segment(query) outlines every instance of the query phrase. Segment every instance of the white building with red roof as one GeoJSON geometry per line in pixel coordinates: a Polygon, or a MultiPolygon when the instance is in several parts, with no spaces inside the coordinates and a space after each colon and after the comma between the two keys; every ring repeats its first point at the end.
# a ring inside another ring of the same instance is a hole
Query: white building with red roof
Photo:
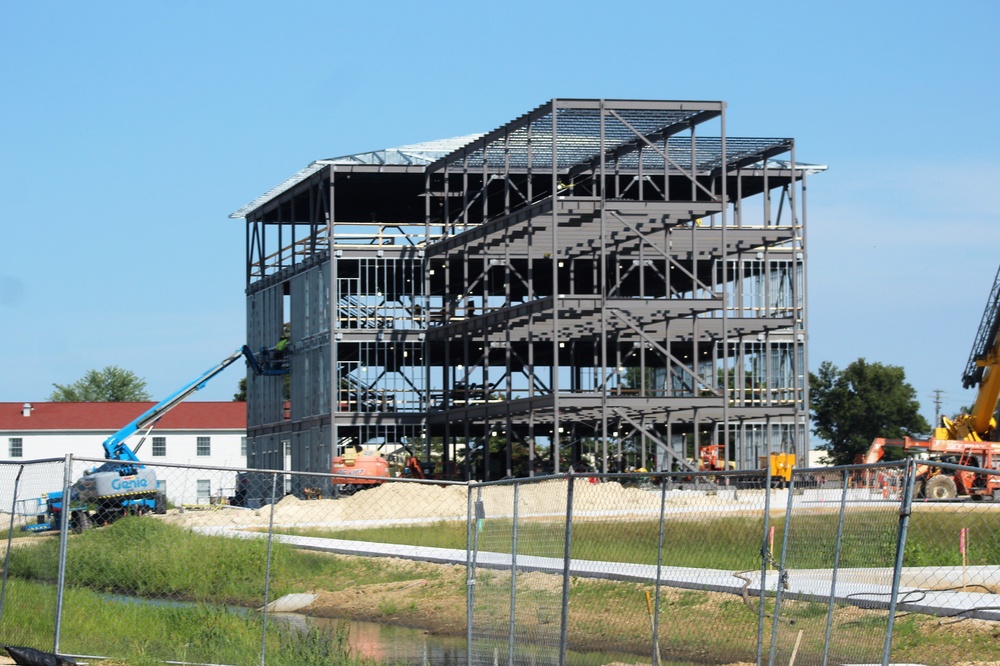
{"type": "MultiPolygon", "coordinates": [[[[65,455],[102,460],[105,456],[102,442],[155,404],[151,402],[50,402],[20,403],[0,402],[0,510],[9,512],[13,496],[14,479],[20,463],[26,465],[18,489],[18,499],[36,497],[45,492],[61,489],[65,455]],[[60,459],[59,463],[27,464],[42,459],[60,459]]],[[[145,438],[139,432],[126,442],[143,462],[154,467],[170,501],[175,504],[208,503],[213,498],[231,495],[235,484],[235,473],[201,468],[246,467],[246,402],[192,402],[179,404],[163,416],[145,438]]],[[[89,461],[73,465],[73,481],[96,463],[89,461]]]]}

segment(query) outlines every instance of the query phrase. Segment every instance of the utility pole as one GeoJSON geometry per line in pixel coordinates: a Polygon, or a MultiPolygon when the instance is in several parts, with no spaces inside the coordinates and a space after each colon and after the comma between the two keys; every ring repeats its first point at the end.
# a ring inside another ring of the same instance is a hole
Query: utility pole
{"type": "Polygon", "coordinates": [[[940,410],[942,402],[942,398],[943,390],[939,389],[936,389],[933,391],[934,395],[935,415],[933,427],[940,427],[940,410]]]}

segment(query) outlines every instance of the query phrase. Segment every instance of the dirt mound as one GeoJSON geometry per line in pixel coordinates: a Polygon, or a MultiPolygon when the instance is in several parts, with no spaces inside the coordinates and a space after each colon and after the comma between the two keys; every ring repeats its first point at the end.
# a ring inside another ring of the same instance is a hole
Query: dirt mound
{"type": "MultiPolygon", "coordinates": [[[[362,524],[385,524],[440,520],[465,520],[469,509],[469,489],[465,484],[447,485],[394,481],[336,499],[317,499],[303,500],[291,495],[285,497],[273,506],[273,522],[279,526],[335,526],[356,527],[362,524]]],[[[515,486],[488,486],[472,489],[473,502],[481,501],[487,517],[508,517],[514,514],[516,493],[518,514],[521,518],[564,516],[567,510],[568,484],[564,478],[544,481],[523,483],[515,490],[515,486]]],[[[573,511],[576,517],[582,519],[605,519],[628,515],[656,515],[660,509],[661,493],[657,488],[626,487],[616,482],[592,483],[580,478],[574,485],[573,511]]],[[[222,506],[200,511],[172,509],[164,519],[186,527],[227,525],[252,528],[266,527],[272,521],[272,509],[269,505],[256,510],[222,506]]],[[[757,498],[725,499],[702,493],[670,491],[666,494],[667,507],[704,507],[705,511],[759,509],[757,498]]]]}

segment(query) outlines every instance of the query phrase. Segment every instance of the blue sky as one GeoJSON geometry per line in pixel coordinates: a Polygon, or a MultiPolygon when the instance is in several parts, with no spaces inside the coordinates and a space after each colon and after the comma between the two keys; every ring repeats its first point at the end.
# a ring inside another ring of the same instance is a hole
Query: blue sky
{"type": "MultiPolygon", "coordinates": [[[[0,1],[0,322],[5,330],[0,401],[43,401],[56,383],[72,383],[90,369],[116,364],[146,379],[152,396],[164,397],[236,349],[244,340],[244,227],[227,215],[316,159],[489,130],[554,97],[726,100],[730,135],[795,137],[798,160],[829,165],[829,171],[810,180],[808,207],[810,368],[827,359],[842,367],[857,358],[903,366],[931,420],[934,389],[942,389],[946,414],[973,400],[959,380],[1000,261],[1000,213],[993,204],[999,171],[997,3],[863,2],[503,2],[154,2],[46,3],[0,1]]],[[[230,399],[240,374],[230,369],[197,395],[199,399],[230,399]]]]}

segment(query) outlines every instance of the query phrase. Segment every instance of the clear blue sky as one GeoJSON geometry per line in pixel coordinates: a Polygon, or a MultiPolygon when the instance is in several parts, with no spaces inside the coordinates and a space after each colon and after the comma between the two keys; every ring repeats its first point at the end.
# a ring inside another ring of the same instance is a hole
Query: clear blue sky
{"type": "MultiPolygon", "coordinates": [[[[116,364],[145,378],[154,398],[170,393],[236,349],[244,341],[244,226],[227,215],[316,159],[483,131],[487,131],[553,97],[582,97],[726,100],[730,135],[789,136],[797,140],[797,159],[831,167],[810,181],[808,215],[810,367],[827,359],[842,367],[859,357],[904,367],[931,420],[933,390],[942,389],[946,413],[972,401],[959,382],[1000,258],[1000,214],[994,204],[1000,167],[996,33],[1000,5],[990,2],[761,2],[318,2],[191,1],[67,3],[0,1],[0,248],[0,321],[4,329],[0,401],[44,401],[55,383],[71,383],[90,369],[116,364]]],[[[230,399],[240,374],[231,369],[198,394],[199,399],[230,399]]]]}

